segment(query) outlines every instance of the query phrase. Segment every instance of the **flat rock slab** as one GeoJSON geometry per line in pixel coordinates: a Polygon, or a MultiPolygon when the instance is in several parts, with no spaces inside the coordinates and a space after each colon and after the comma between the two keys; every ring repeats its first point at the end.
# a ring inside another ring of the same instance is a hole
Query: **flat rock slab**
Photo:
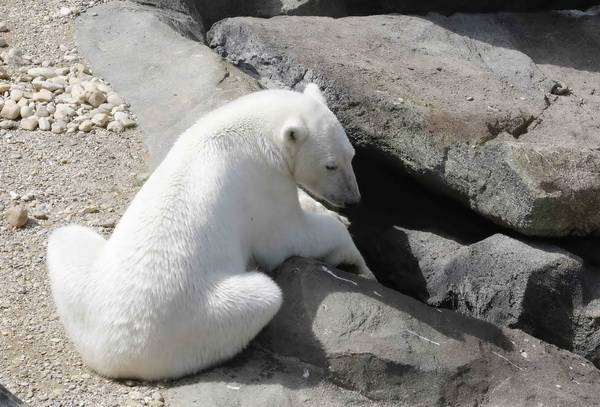
{"type": "Polygon", "coordinates": [[[506,329],[450,311],[431,308],[413,299],[386,288],[373,281],[351,275],[318,262],[295,258],[285,262],[274,278],[284,292],[284,306],[247,351],[225,365],[172,384],[164,392],[166,401],[173,406],[207,405],[214,406],[243,405],[247,406],[354,405],[405,406],[426,405],[531,406],[546,405],[593,405],[600,396],[600,372],[587,360],[543,342],[517,330],[506,329]]]}
{"type": "Polygon", "coordinates": [[[500,224],[530,235],[553,236],[590,233],[600,229],[600,151],[600,96],[597,87],[600,82],[600,59],[596,57],[600,42],[600,17],[588,16],[575,19],[551,12],[532,14],[455,15],[449,18],[433,14],[423,17],[395,15],[335,19],[314,17],[237,18],[220,21],[208,32],[209,44],[229,60],[271,87],[303,88],[307,82],[316,82],[325,88],[329,103],[356,144],[368,146],[389,161],[390,167],[399,166],[430,187],[460,199],[476,211],[500,224]]]}
{"type": "Polygon", "coordinates": [[[96,74],[109,80],[114,89],[130,104],[137,117],[151,155],[151,167],[156,167],[162,160],[178,136],[204,114],[242,95],[259,89],[257,82],[225,62],[207,46],[182,36],[168,24],[159,10],[127,2],[112,2],[89,10],[77,19],[76,44],[88,59],[96,74]]]}

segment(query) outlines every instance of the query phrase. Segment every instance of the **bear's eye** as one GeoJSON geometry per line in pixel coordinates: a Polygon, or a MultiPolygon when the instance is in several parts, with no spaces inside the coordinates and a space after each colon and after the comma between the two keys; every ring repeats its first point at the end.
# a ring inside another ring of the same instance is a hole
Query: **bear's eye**
{"type": "Polygon", "coordinates": [[[333,163],[327,163],[326,165],[326,169],[332,171],[337,169],[338,168],[337,164],[333,163]]]}

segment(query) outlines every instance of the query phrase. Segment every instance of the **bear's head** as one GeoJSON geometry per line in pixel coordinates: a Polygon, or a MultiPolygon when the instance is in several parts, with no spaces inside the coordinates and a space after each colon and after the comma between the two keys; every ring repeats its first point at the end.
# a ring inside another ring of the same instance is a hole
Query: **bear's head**
{"type": "Polygon", "coordinates": [[[327,201],[337,207],[360,202],[360,195],[355,175],[352,168],[351,162],[355,153],[341,124],[327,106],[325,100],[316,84],[309,84],[301,96],[303,109],[299,109],[298,114],[287,118],[280,130],[280,138],[290,153],[291,161],[290,168],[297,182],[314,195],[327,201]]]}

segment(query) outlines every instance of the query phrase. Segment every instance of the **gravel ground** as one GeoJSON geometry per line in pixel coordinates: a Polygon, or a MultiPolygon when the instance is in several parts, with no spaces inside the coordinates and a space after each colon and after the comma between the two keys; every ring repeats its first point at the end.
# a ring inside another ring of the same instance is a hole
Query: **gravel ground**
{"type": "MultiPolygon", "coordinates": [[[[30,406],[162,406],[161,383],[147,383],[109,380],[99,376],[84,366],[64,331],[56,313],[51,296],[45,263],[46,240],[53,229],[73,223],[89,226],[107,236],[112,232],[111,224],[117,221],[147,176],[147,155],[138,130],[132,129],[119,133],[97,128],[87,133],[76,131],[69,133],[55,134],[49,131],[16,129],[0,130],[0,213],[18,204],[29,211],[29,220],[22,228],[13,228],[2,215],[0,224],[0,382],[30,406]]],[[[0,22],[5,22],[9,30],[0,34],[8,44],[0,52],[13,48],[21,49],[28,68],[44,63],[57,68],[70,66],[73,62],[64,59],[65,50],[76,56],[73,19],[88,8],[107,1],[1,0],[0,5],[0,22]]],[[[11,72],[10,79],[0,79],[0,83],[19,84],[18,68],[4,65],[11,72]]]]}

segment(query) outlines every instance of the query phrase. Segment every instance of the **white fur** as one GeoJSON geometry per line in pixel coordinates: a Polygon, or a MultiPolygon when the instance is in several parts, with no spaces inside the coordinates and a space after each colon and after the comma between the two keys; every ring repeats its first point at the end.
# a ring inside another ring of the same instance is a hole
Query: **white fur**
{"type": "Polygon", "coordinates": [[[108,241],[85,227],[70,226],[55,230],[48,243],[48,266],[52,290],[59,315],[86,364],[102,375],[115,378],[137,378],[149,380],[178,377],[198,371],[230,358],[243,349],[277,312],[282,302],[281,290],[268,276],[256,271],[246,271],[250,263],[269,271],[293,255],[322,260],[333,265],[344,263],[356,265],[360,273],[370,273],[339,216],[304,194],[300,198],[308,210],[300,209],[297,182],[317,196],[339,206],[360,199],[351,163],[354,152],[340,124],[311,88],[307,94],[273,90],[260,92],[243,97],[205,116],[181,136],[167,156],[138,193],[108,241]]]}

